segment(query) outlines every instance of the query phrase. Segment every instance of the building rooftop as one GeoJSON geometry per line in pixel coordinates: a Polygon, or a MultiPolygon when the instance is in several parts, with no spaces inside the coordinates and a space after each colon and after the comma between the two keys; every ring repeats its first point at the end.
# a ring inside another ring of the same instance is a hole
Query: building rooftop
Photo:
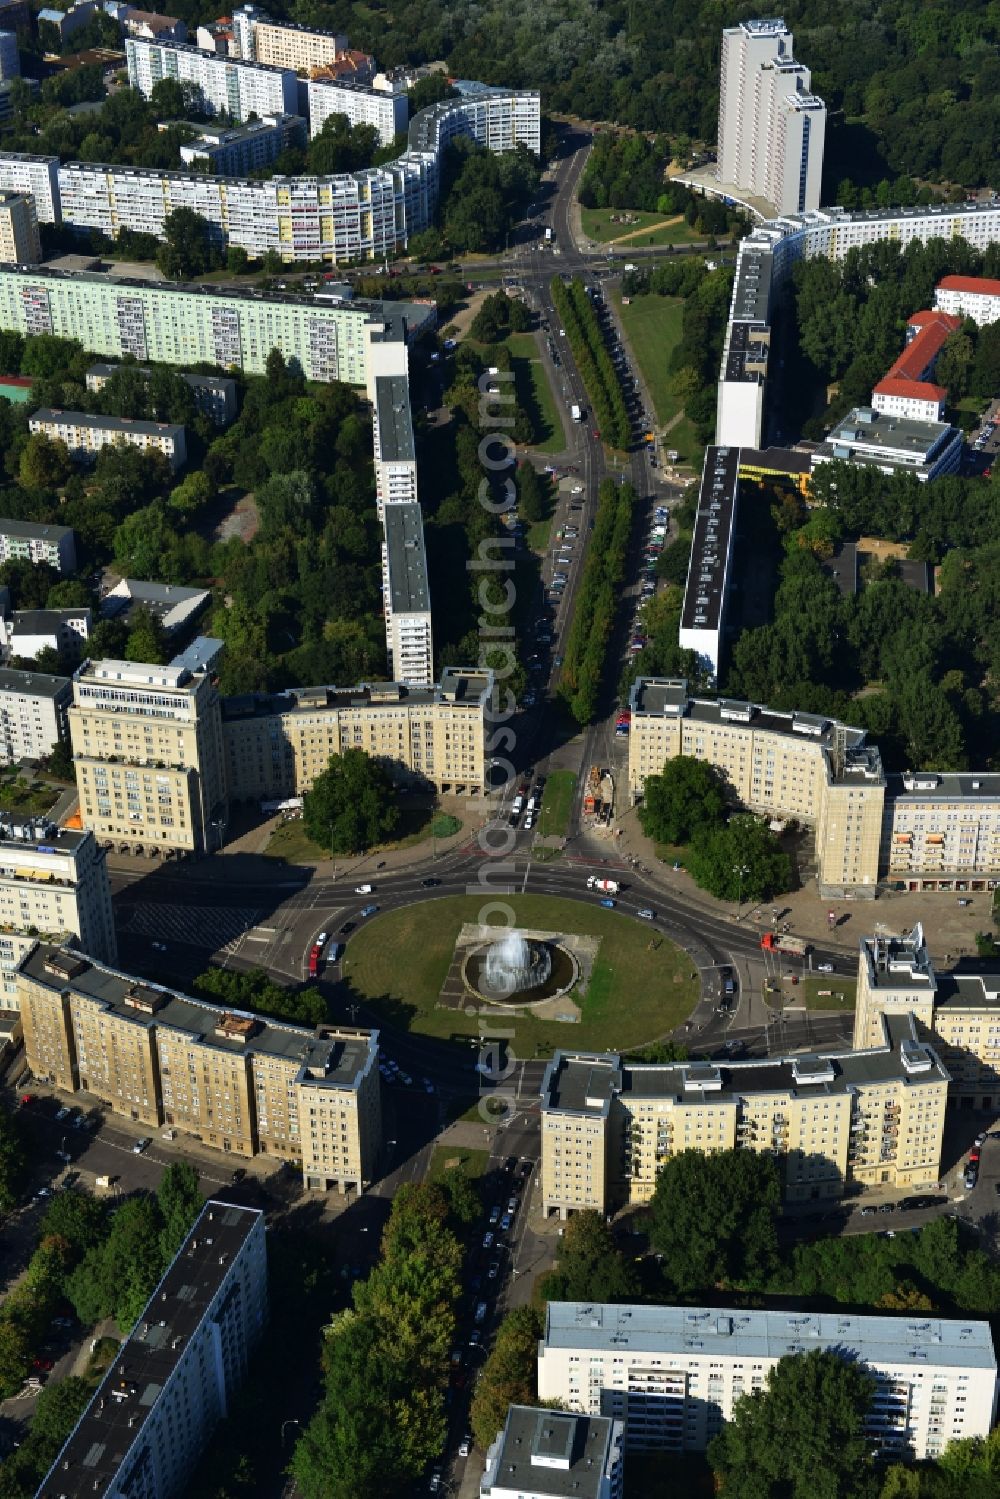
{"type": "Polygon", "coordinates": [[[950,440],[957,430],[946,423],[920,420],[878,413],[867,407],[860,407],[853,410],[831,429],[825,440],[816,450],[816,459],[836,458],[853,462],[867,455],[880,462],[890,463],[897,462],[911,468],[929,463],[950,440]]]}
{"type": "Polygon", "coordinates": [[[129,613],[136,608],[145,608],[166,625],[176,611],[181,610],[185,620],[205,606],[211,597],[210,590],[193,588],[136,579],[124,579],[103,597],[101,604],[101,616],[106,619],[129,613]]]}
{"type": "Polygon", "coordinates": [[[826,1347],[871,1365],[928,1365],[996,1370],[996,1360],[989,1323],[971,1318],[946,1319],[927,1315],[884,1316],[672,1306],[617,1305],[550,1302],[547,1307],[544,1347],[661,1353],[715,1353],[738,1359],[777,1358],[826,1347]]]}
{"type": "MultiPolygon", "coordinates": [[[[170,40],[166,41],[128,37],[126,41],[126,47],[137,45],[175,50],[181,53],[194,55],[207,63],[218,62],[230,67],[247,68],[268,73],[283,75],[293,70],[239,58],[235,58],[203,50],[192,44],[170,40]]],[[[168,76],[165,69],[164,76],[168,76]]]]}
{"type": "MultiPolygon", "coordinates": [[[[908,342],[901,353],[887,373],[887,377],[919,382],[932,364],[949,336],[961,327],[961,318],[942,312],[921,312],[917,333],[908,342]]],[[[912,326],[916,319],[910,319],[912,326]]]]}
{"type": "Polygon", "coordinates": [[[738,494],[740,449],[710,446],[706,448],[682,611],[681,628],[687,630],[719,630],[722,626],[727,594],[726,582],[738,494]]]}
{"type": "Polygon", "coordinates": [[[67,693],[70,688],[70,679],[65,677],[8,668],[0,668],[0,693],[14,693],[55,699],[67,693]]]}
{"type": "MultiPolygon", "coordinates": [[[[234,378],[218,374],[209,375],[189,373],[171,368],[171,372],[176,374],[194,389],[199,387],[213,390],[236,389],[237,383],[234,378]]],[[[107,380],[122,369],[132,369],[147,377],[153,372],[149,366],[133,365],[122,363],[103,363],[99,362],[90,366],[86,372],[86,378],[93,377],[107,380]]]]}
{"type": "Polygon", "coordinates": [[[56,634],[62,623],[90,615],[90,610],[86,605],[62,608],[13,611],[13,628],[15,634],[56,634]]]}
{"type": "Polygon", "coordinates": [[[213,1200],[208,1201],[64,1446],[37,1491],[36,1499],[85,1499],[114,1491],[123,1457],[137,1439],[156,1402],[209,1309],[235,1259],[263,1217],[259,1210],[213,1200]]]}
{"type": "Polygon", "coordinates": [[[511,1405],[503,1429],[487,1456],[487,1467],[480,1492],[484,1499],[496,1489],[550,1496],[554,1499],[599,1499],[608,1468],[619,1456],[612,1419],[519,1405],[511,1405]]]}
{"type": "Polygon", "coordinates": [[[725,352],[724,377],[725,381],[762,384],[766,378],[767,366],[770,344],[770,330],[764,322],[739,321],[731,322],[725,352]]]}
{"type": "Polygon", "coordinates": [[[378,425],[380,453],[382,461],[413,461],[415,454],[408,381],[403,375],[379,376],[375,382],[375,402],[378,425]]]}
{"type": "Polygon", "coordinates": [[[882,379],[873,389],[873,394],[938,403],[946,401],[947,393],[945,388],[932,383],[897,376],[890,374],[882,379]]]}
{"type": "Polygon", "coordinates": [[[85,842],[94,836],[89,831],[58,827],[43,816],[26,817],[20,814],[0,810],[0,849],[7,858],[12,851],[21,854],[76,853],[85,842]]]}
{"type": "Polygon", "coordinates": [[[384,530],[390,597],[387,601],[393,613],[419,613],[430,611],[430,601],[422,513],[418,502],[386,504],[384,511],[384,530]]]}
{"type": "Polygon", "coordinates": [[[12,519],[0,518],[0,535],[27,540],[47,541],[55,545],[65,538],[74,536],[73,530],[69,527],[12,519]]]}
{"type": "Polygon", "coordinates": [[[964,772],[921,772],[896,773],[887,777],[887,797],[932,803],[954,800],[970,801],[978,799],[992,801],[1000,798],[1000,774],[986,771],[964,772]]]}
{"type": "Polygon", "coordinates": [[[114,417],[73,410],[64,410],[53,408],[39,408],[30,414],[30,421],[57,425],[66,424],[125,434],[139,434],[170,437],[175,441],[184,434],[184,425],[114,417]]]}
{"type": "Polygon", "coordinates": [[[76,951],[40,942],[23,959],[18,970],[57,993],[70,991],[96,1002],[113,1014],[141,1027],[180,1031],[213,1050],[244,1055],[261,1054],[299,1066],[301,1079],[328,1087],[355,1089],[377,1050],[377,1032],[324,1028],[314,1031],[247,1012],[213,1005],[94,962],[76,951]]]}
{"type": "Polygon", "coordinates": [[[717,1063],[623,1064],[619,1055],[557,1052],[546,1069],[541,1088],[542,1109],[604,1118],[615,1095],[686,1102],[738,1103],[748,1095],[767,1094],[830,1096],[849,1092],[860,1085],[903,1081],[912,1086],[948,1081],[948,1075],[931,1047],[920,1042],[911,1016],[886,1017],[884,1045],[861,1051],[828,1053],[717,1063]]]}
{"type": "Polygon", "coordinates": [[[1000,280],[993,279],[958,275],[946,275],[938,284],[938,289],[996,297],[1000,297],[1000,280]]]}
{"type": "Polygon", "coordinates": [[[232,721],[297,713],[307,714],[326,709],[345,710],[397,703],[421,704],[446,701],[477,706],[486,701],[492,691],[493,673],[488,670],[449,668],[443,672],[441,682],[427,687],[391,682],[363,683],[349,687],[326,685],[300,689],[291,688],[275,694],[251,693],[223,698],[221,702],[223,719],[232,721]]]}
{"type": "Polygon", "coordinates": [[[730,319],[757,322],[765,324],[769,317],[773,262],[770,246],[747,246],[745,242],[738,257],[737,278],[734,286],[730,319]]]}

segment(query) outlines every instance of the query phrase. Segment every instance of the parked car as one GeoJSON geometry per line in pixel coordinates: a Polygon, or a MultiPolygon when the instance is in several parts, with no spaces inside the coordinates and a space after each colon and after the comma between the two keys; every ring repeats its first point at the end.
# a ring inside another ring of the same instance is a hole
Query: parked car
{"type": "Polygon", "coordinates": [[[150,1137],[143,1137],[136,1141],[132,1148],[134,1154],[140,1154],[144,1153],[151,1143],[150,1137]]]}

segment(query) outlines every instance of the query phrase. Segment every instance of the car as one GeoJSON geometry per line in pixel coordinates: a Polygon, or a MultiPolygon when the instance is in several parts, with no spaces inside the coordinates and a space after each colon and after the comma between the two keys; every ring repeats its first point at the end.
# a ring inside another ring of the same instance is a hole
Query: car
{"type": "Polygon", "coordinates": [[[328,935],[327,931],[323,930],[318,935],[315,942],[315,946],[320,949],[324,948],[328,940],[328,935]]]}
{"type": "Polygon", "coordinates": [[[49,1198],[52,1194],[51,1188],[44,1186],[35,1192],[35,1200],[43,1200],[49,1198]]]}
{"type": "Polygon", "coordinates": [[[500,1221],[500,1227],[502,1231],[506,1232],[510,1229],[512,1222],[512,1213],[508,1210],[503,1216],[500,1221]]]}
{"type": "Polygon", "coordinates": [[[484,1235],[482,1243],[482,1247],[484,1250],[488,1250],[492,1248],[495,1240],[495,1235],[491,1232],[487,1231],[484,1235]]]}
{"type": "Polygon", "coordinates": [[[500,1265],[499,1260],[494,1260],[490,1262],[488,1269],[488,1277],[491,1281],[497,1279],[499,1273],[500,1265]]]}
{"type": "Polygon", "coordinates": [[[860,1208],[860,1216],[865,1217],[874,1215],[876,1210],[874,1207],[868,1206],[860,1208]]]}
{"type": "Polygon", "coordinates": [[[974,1190],[977,1184],[978,1178],[978,1172],[971,1168],[964,1174],[964,1186],[967,1191],[974,1190]]]}
{"type": "Polygon", "coordinates": [[[881,1214],[889,1214],[895,1212],[896,1208],[896,1204],[889,1202],[879,1204],[878,1212],[881,1214]]]}
{"type": "Polygon", "coordinates": [[[980,1163],[980,1151],[978,1148],[974,1148],[969,1152],[968,1165],[978,1167],[980,1163]]]}
{"type": "Polygon", "coordinates": [[[55,1115],[55,1121],[60,1122],[68,1118],[70,1111],[68,1107],[62,1106],[57,1111],[55,1115]]]}
{"type": "Polygon", "coordinates": [[[476,1306],[474,1314],[474,1323],[479,1324],[484,1323],[488,1309],[486,1301],[480,1300],[476,1306]]]}
{"type": "Polygon", "coordinates": [[[88,1121],[83,1115],[75,1115],[72,1119],[71,1123],[73,1128],[79,1131],[85,1130],[90,1126],[88,1121]]]}
{"type": "Polygon", "coordinates": [[[150,1137],[143,1137],[136,1141],[132,1148],[133,1154],[140,1154],[144,1153],[151,1143],[150,1137]]]}
{"type": "Polygon", "coordinates": [[[399,1081],[406,1086],[412,1086],[413,1081],[412,1077],[407,1073],[399,1070],[398,1075],[399,1081]]]}
{"type": "Polygon", "coordinates": [[[359,914],[362,919],[367,918],[377,913],[379,909],[378,904],[371,904],[364,907],[359,914]]]}
{"type": "Polygon", "coordinates": [[[470,1455],[472,1444],[472,1439],[471,1435],[467,1434],[462,1439],[458,1448],[458,1455],[461,1457],[466,1457],[470,1455]]]}
{"type": "Polygon", "coordinates": [[[830,973],[834,972],[834,965],[829,962],[816,964],[817,972],[830,973]]]}
{"type": "Polygon", "coordinates": [[[616,905],[616,901],[611,898],[603,898],[599,901],[601,906],[610,909],[614,909],[616,905]]]}
{"type": "Polygon", "coordinates": [[[20,1107],[30,1107],[35,1101],[35,1095],[28,1093],[21,1095],[19,1102],[20,1107]]]}
{"type": "Polygon", "coordinates": [[[981,1147],[985,1142],[988,1137],[988,1131],[984,1131],[977,1135],[973,1144],[977,1147],[981,1147]]]}
{"type": "Polygon", "coordinates": [[[656,913],[654,909],[650,908],[642,908],[637,911],[637,916],[642,919],[650,921],[655,919],[656,913]]]}
{"type": "Polygon", "coordinates": [[[242,1167],[236,1167],[232,1173],[231,1181],[233,1185],[240,1183],[247,1177],[247,1169],[242,1167]]]}
{"type": "Polygon", "coordinates": [[[429,1482],[429,1492],[436,1493],[440,1490],[442,1482],[442,1474],[440,1468],[435,1468],[431,1474],[429,1482]]]}
{"type": "Polygon", "coordinates": [[[969,898],[958,898],[957,904],[961,907],[969,907],[972,903],[969,898]]]}
{"type": "Polygon", "coordinates": [[[441,883],[440,879],[433,877],[429,877],[422,880],[421,883],[422,887],[427,888],[433,888],[439,886],[441,883]]]}
{"type": "Polygon", "coordinates": [[[501,1209],[499,1205],[495,1205],[490,1212],[489,1221],[491,1226],[495,1226],[499,1221],[501,1216],[501,1209]]]}
{"type": "Polygon", "coordinates": [[[347,921],[340,927],[340,935],[347,935],[355,929],[356,924],[352,921],[347,921]]]}
{"type": "Polygon", "coordinates": [[[51,1371],[54,1366],[52,1358],[40,1356],[34,1358],[32,1362],[33,1368],[38,1371],[47,1372],[51,1371]]]}
{"type": "Polygon", "coordinates": [[[354,893],[361,895],[366,895],[372,893],[375,887],[369,883],[364,883],[355,887],[354,888],[354,893]]]}

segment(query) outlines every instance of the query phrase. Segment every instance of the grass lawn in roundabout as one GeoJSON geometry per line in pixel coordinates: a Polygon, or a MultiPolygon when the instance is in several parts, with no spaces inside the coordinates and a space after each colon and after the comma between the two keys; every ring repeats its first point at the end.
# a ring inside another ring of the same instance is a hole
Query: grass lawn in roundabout
{"type": "MultiPolygon", "coordinates": [[[[691,957],[636,917],[603,908],[596,901],[527,895],[498,898],[513,909],[519,927],[556,933],[584,934],[601,940],[587,987],[578,985],[571,993],[583,1016],[578,1023],[544,1019],[513,1009],[503,1022],[513,1033],[510,1046],[519,1058],[549,1055],[556,1047],[625,1051],[669,1033],[687,1018],[699,997],[699,980],[691,957]]],[[[486,891],[482,896],[449,896],[399,908],[373,918],[350,938],[343,970],[349,989],[384,1023],[442,1039],[480,1034],[480,1014],[437,1006],[462,924],[476,922],[492,898],[486,891]]],[[[486,920],[497,923],[499,914],[487,911],[486,920]]]]}

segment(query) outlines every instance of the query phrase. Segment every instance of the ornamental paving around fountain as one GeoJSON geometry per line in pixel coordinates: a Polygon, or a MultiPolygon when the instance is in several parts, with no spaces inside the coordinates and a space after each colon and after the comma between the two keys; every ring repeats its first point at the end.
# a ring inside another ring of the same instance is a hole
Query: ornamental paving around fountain
{"type": "Polygon", "coordinates": [[[582,1012],[573,994],[585,991],[602,939],[586,934],[519,929],[513,934],[495,926],[465,923],[457,936],[453,958],[437,1003],[446,1008],[509,1015],[520,1013],[570,1023],[579,1022],[582,1012]]]}

